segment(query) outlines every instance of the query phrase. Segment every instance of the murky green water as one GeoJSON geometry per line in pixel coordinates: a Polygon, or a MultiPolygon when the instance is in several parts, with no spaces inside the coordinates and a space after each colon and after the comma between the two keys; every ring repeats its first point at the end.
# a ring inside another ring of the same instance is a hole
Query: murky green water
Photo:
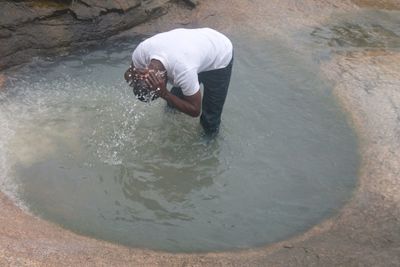
{"type": "Polygon", "coordinates": [[[0,98],[2,188],[33,213],[80,233],[136,247],[170,251],[210,251],[253,247],[281,240],[308,229],[340,208],[349,198],[356,182],[358,158],[355,137],[330,93],[330,85],[320,78],[317,67],[311,62],[277,42],[242,36],[233,40],[235,44],[235,61],[233,77],[223,115],[222,128],[219,137],[210,142],[204,139],[197,119],[165,110],[165,102],[158,100],[149,105],[135,100],[132,93],[123,80],[123,73],[128,64],[133,43],[122,43],[50,62],[39,61],[12,75],[12,82],[0,98]]]}

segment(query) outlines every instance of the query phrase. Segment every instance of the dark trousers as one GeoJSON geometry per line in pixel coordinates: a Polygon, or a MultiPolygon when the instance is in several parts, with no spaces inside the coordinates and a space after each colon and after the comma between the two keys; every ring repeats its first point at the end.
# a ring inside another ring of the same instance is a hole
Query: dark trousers
{"type": "MultiPolygon", "coordinates": [[[[199,83],[203,83],[204,89],[202,103],[202,113],[200,117],[200,122],[204,130],[207,135],[213,135],[218,133],[221,121],[221,116],[223,108],[227,94],[230,81],[233,63],[233,57],[227,67],[223,68],[199,73],[198,75],[199,83]]],[[[181,98],[184,97],[180,87],[174,87],[171,89],[171,93],[181,98]]]]}

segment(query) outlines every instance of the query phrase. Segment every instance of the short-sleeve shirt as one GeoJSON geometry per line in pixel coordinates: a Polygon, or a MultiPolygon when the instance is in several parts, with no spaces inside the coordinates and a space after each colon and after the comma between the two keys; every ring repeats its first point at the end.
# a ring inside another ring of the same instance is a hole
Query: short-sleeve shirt
{"type": "Polygon", "coordinates": [[[167,72],[169,82],[174,86],[181,87],[183,94],[189,96],[195,94],[200,88],[197,73],[223,68],[229,64],[232,58],[232,43],[225,35],[215,30],[208,28],[201,28],[199,29],[177,29],[162,33],[157,34],[145,40],[138,45],[132,54],[132,61],[134,66],[140,68],[146,68],[152,59],[159,60],[164,66],[167,72]]]}

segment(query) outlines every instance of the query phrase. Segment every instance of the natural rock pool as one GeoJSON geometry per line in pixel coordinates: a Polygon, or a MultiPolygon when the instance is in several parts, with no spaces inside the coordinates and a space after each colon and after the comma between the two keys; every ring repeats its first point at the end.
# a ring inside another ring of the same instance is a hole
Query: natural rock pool
{"type": "Polygon", "coordinates": [[[10,75],[10,82],[5,91],[0,92],[1,176],[2,190],[30,212],[79,233],[136,247],[177,252],[196,252],[247,248],[272,243],[304,231],[331,215],[349,199],[356,182],[358,162],[356,138],[343,113],[335,103],[329,83],[320,78],[317,66],[305,56],[293,51],[280,42],[241,36],[232,38],[235,45],[235,61],[230,90],[223,114],[222,128],[219,136],[211,141],[204,139],[197,119],[165,109],[165,101],[159,100],[147,104],[137,101],[122,78],[136,42],[127,40],[57,59],[40,60],[10,75]]]}

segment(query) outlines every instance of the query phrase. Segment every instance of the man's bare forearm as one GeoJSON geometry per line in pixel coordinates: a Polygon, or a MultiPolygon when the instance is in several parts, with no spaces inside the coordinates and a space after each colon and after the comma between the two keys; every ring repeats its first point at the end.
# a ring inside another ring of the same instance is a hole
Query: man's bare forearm
{"type": "Polygon", "coordinates": [[[198,117],[200,114],[200,106],[190,102],[186,99],[182,99],[176,96],[169,92],[167,92],[163,95],[161,95],[162,98],[166,100],[169,104],[177,109],[182,112],[190,116],[194,117],[198,117]]]}

